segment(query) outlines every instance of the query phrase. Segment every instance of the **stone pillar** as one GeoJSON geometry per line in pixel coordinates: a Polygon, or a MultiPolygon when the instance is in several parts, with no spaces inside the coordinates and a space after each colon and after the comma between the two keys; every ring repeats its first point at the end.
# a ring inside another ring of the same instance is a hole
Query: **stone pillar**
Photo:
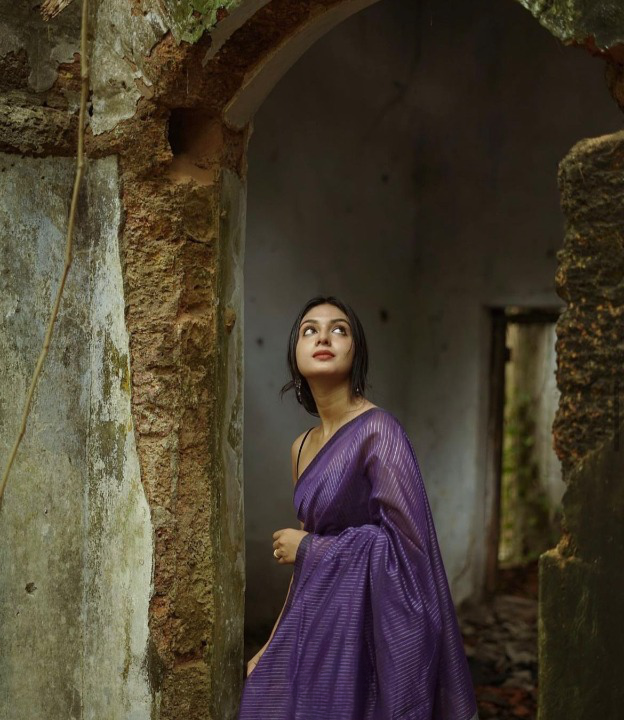
{"type": "Polygon", "coordinates": [[[130,336],[133,411],[137,426],[137,445],[143,479],[154,524],[154,586],[149,615],[153,685],[159,700],[160,718],[215,719],[235,717],[243,677],[244,555],[242,491],[243,355],[243,266],[245,197],[243,180],[226,166],[220,153],[233,148],[223,141],[220,125],[207,118],[200,129],[179,119],[187,139],[167,173],[134,173],[131,158],[125,158],[124,205],[127,214],[122,239],[127,324],[130,336]]]}
{"type": "Polygon", "coordinates": [[[621,404],[624,357],[624,132],[578,142],[560,164],[559,181],[566,223],[564,248],[558,253],[557,291],[568,304],[557,325],[557,379],[561,397],[554,427],[554,441],[567,487],[563,500],[565,532],[557,547],[540,557],[539,622],[539,720],[620,719],[624,705],[624,573],[624,437],[621,404]]]}

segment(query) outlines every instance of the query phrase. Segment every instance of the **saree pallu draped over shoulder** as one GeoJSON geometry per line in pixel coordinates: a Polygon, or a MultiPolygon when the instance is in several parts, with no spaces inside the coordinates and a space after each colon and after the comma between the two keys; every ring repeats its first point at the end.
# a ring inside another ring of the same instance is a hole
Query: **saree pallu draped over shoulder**
{"type": "Polygon", "coordinates": [[[290,593],[271,642],[244,684],[238,720],[478,720],[474,691],[456,615],[418,462],[409,439],[395,415],[375,406],[358,415],[336,431],[304,470],[294,488],[294,507],[307,532],[297,550],[290,593]]]}

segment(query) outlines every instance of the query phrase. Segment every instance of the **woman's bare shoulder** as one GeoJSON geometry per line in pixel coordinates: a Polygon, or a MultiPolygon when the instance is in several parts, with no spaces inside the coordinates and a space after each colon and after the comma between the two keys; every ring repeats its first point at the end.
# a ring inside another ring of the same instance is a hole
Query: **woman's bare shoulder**
{"type": "Polygon", "coordinates": [[[292,444],[291,449],[291,454],[292,474],[293,484],[297,482],[297,458],[299,453],[299,449],[304,438],[309,431],[315,428],[309,428],[298,435],[295,439],[292,444]]]}
{"type": "Polygon", "coordinates": [[[315,428],[309,428],[296,437],[292,444],[291,453],[296,459],[301,443],[306,435],[310,430],[315,428]]]}

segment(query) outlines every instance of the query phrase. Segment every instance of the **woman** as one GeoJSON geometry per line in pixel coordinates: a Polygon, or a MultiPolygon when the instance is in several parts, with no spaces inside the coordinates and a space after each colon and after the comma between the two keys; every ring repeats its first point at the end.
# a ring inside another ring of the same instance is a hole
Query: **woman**
{"type": "Polygon", "coordinates": [[[309,413],[320,416],[321,423],[299,436],[292,445],[294,504],[303,529],[281,529],[273,534],[276,563],[295,565],[286,601],[266,644],[249,662],[239,710],[239,720],[474,720],[478,718],[473,687],[424,486],[415,454],[403,427],[392,414],[364,398],[368,361],[364,330],[352,309],[335,297],[316,297],[304,306],[292,328],[287,359],[293,380],[282,388],[282,393],[295,386],[298,400],[309,413]]]}

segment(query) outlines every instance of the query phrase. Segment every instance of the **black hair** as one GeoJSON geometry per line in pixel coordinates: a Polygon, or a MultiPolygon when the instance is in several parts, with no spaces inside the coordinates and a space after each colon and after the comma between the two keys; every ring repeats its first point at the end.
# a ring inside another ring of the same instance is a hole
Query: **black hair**
{"type": "Polygon", "coordinates": [[[368,351],[363,326],[352,308],[346,303],[334,296],[325,296],[317,295],[304,304],[298,315],[291,329],[288,345],[287,356],[287,367],[290,372],[292,379],[280,389],[280,398],[286,392],[294,388],[298,379],[301,383],[300,396],[296,399],[311,415],[319,416],[318,409],[307,381],[299,372],[296,361],[296,348],[299,336],[300,326],[303,318],[310,309],[318,305],[326,303],[333,305],[343,311],[350,322],[354,347],[354,354],[350,377],[350,389],[352,398],[358,395],[363,395],[367,386],[368,358],[368,351]]]}

